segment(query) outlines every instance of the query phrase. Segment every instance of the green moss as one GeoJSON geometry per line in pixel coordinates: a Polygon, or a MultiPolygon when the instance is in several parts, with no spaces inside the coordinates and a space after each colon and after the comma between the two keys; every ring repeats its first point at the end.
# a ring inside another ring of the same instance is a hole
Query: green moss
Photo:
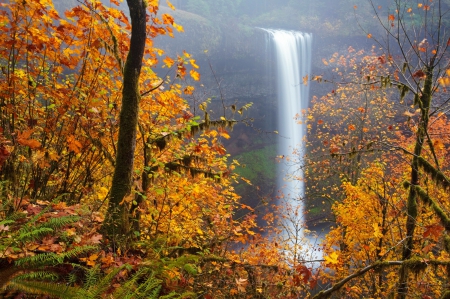
{"type": "Polygon", "coordinates": [[[253,182],[263,179],[265,181],[274,181],[276,178],[276,170],[277,164],[275,159],[276,155],[276,145],[272,145],[240,154],[232,158],[240,162],[242,166],[236,168],[236,173],[246,178],[253,182]]]}

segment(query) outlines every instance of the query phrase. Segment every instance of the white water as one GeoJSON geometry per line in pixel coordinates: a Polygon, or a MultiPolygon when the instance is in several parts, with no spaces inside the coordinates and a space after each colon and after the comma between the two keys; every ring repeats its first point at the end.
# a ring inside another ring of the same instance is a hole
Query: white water
{"type": "Polygon", "coordinates": [[[274,57],[276,67],[276,80],[278,104],[278,129],[279,137],[277,154],[286,157],[292,157],[292,159],[284,159],[279,165],[277,171],[277,188],[281,193],[278,205],[283,206],[284,223],[282,236],[286,243],[291,248],[288,254],[295,265],[298,261],[311,261],[321,258],[321,253],[314,249],[318,238],[309,234],[304,228],[303,213],[304,190],[303,175],[301,168],[302,160],[301,156],[304,152],[304,138],[306,134],[305,124],[298,124],[295,117],[307,110],[309,101],[309,80],[311,69],[311,58],[312,38],[311,34],[293,31],[264,29],[268,34],[268,46],[274,57]]]}

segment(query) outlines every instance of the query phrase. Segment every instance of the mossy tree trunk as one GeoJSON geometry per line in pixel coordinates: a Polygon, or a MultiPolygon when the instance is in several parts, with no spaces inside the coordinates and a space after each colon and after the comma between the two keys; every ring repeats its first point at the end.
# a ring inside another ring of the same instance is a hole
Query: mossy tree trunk
{"type": "Polygon", "coordinates": [[[146,41],[146,5],[144,0],[126,0],[129,8],[132,26],[130,46],[124,69],[123,76],[122,104],[120,114],[120,119],[116,161],[111,188],[108,208],[103,225],[102,229],[105,236],[109,241],[116,245],[124,244],[130,235],[130,206],[123,200],[131,191],[133,172],[137,130],[140,95],[139,88],[139,80],[146,41]]]}
{"type": "MultiPolygon", "coordinates": [[[[412,158],[411,165],[410,184],[407,201],[406,230],[405,242],[403,243],[402,260],[405,261],[411,259],[414,245],[414,233],[416,226],[416,218],[418,214],[418,209],[417,202],[419,197],[416,187],[420,184],[419,159],[422,153],[424,143],[427,138],[429,121],[429,112],[432,99],[433,73],[433,61],[427,68],[425,73],[426,75],[422,94],[419,98],[419,106],[421,115],[419,124],[416,133],[416,138],[414,146],[414,155],[412,158]]],[[[403,266],[400,269],[399,285],[398,290],[398,298],[406,298],[408,287],[408,269],[403,266]]]]}

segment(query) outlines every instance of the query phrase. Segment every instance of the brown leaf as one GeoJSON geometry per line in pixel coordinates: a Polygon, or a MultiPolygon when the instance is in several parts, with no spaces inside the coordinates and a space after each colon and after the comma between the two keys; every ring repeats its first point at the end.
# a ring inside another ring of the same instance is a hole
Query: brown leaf
{"type": "Polygon", "coordinates": [[[101,234],[95,234],[89,239],[88,243],[93,244],[100,244],[102,239],[103,238],[101,234]]]}

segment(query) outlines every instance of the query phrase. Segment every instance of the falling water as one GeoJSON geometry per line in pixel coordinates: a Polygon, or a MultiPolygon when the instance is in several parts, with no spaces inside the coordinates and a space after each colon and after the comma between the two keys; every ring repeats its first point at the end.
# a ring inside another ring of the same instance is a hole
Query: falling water
{"type": "Polygon", "coordinates": [[[293,255],[295,260],[313,260],[319,258],[320,254],[312,248],[316,238],[307,235],[304,228],[303,213],[304,184],[302,180],[303,173],[298,165],[302,163],[301,156],[304,152],[304,137],[306,133],[305,124],[300,124],[295,120],[296,116],[301,115],[308,108],[309,94],[308,78],[311,70],[311,56],[312,34],[293,31],[264,29],[268,34],[268,45],[276,67],[276,80],[278,103],[278,132],[280,137],[278,143],[278,154],[287,157],[292,157],[295,148],[296,164],[291,160],[280,163],[277,172],[277,186],[283,195],[279,203],[285,205],[283,213],[286,217],[284,228],[284,236],[295,251],[293,255]]]}

